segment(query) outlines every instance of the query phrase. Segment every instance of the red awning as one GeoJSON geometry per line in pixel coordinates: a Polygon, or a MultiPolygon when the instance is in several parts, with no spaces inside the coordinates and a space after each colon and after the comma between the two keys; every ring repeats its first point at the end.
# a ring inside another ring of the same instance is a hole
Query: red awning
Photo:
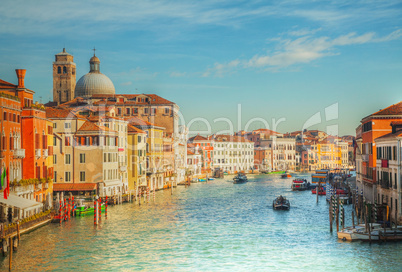
{"type": "Polygon", "coordinates": [[[53,190],[54,192],[63,191],[91,191],[96,190],[97,186],[97,184],[95,183],[54,183],[53,186],[53,190]]]}

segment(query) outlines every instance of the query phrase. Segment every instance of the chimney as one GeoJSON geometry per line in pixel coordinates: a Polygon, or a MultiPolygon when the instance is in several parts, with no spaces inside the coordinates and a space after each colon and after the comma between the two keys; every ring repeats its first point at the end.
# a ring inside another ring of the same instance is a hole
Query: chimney
{"type": "Polygon", "coordinates": [[[16,73],[18,78],[18,88],[25,88],[24,83],[25,73],[26,75],[26,69],[16,69],[16,73]]]}

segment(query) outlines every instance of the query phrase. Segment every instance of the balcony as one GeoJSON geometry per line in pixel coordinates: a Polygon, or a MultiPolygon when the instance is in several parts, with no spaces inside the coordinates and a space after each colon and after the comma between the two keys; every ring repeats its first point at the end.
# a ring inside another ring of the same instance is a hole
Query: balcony
{"type": "Polygon", "coordinates": [[[120,172],[127,172],[127,166],[125,165],[121,165],[119,168],[120,172]]]}
{"type": "Polygon", "coordinates": [[[35,156],[36,158],[40,158],[41,156],[41,149],[35,149],[35,156]]]}
{"type": "Polygon", "coordinates": [[[19,159],[25,158],[25,149],[14,149],[13,152],[13,157],[19,159]]]}
{"type": "Polygon", "coordinates": [[[46,158],[47,158],[49,153],[48,154],[48,149],[43,149],[43,157],[46,158]]]}
{"type": "Polygon", "coordinates": [[[3,158],[4,156],[4,151],[2,150],[0,150],[0,158],[3,158]]]}

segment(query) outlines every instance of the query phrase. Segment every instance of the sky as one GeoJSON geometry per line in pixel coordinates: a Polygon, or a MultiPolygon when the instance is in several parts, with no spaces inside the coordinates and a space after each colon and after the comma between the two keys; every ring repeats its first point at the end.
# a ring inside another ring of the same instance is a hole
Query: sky
{"type": "Polygon", "coordinates": [[[52,100],[52,64],[55,55],[64,49],[72,55],[77,66],[77,79],[89,72],[89,60],[92,56],[94,46],[101,63],[100,70],[113,81],[117,94],[154,93],[176,103],[180,108],[181,120],[193,133],[208,132],[221,133],[246,129],[269,128],[283,133],[304,129],[319,129],[338,135],[354,135],[361,118],[402,100],[402,1],[308,1],[217,0],[191,1],[164,1],[160,0],[138,1],[121,0],[113,1],[34,1],[2,0],[0,7],[0,79],[17,84],[15,68],[27,69],[25,86],[36,92],[35,99],[43,103],[52,100]]]}

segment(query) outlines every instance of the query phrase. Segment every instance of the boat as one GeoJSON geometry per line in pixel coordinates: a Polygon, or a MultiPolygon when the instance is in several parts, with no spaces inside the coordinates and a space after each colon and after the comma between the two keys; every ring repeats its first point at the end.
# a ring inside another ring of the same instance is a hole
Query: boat
{"type": "Polygon", "coordinates": [[[353,227],[348,227],[344,228],[336,233],[338,238],[344,241],[378,241],[381,239],[386,239],[387,237],[392,238],[392,237],[397,238],[402,236],[402,225],[395,228],[383,228],[381,224],[377,223],[369,223],[368,225],[370,228],[370,234],[366,229],[365,224],[360,224],[353,227]]]}
{"type": "Polygon", "coordinates": [[[214,180],[214,178],[208,178],[208,180],[214,180]]]}
{"type": "Polygon", "coordinates": [[[207,181],[206,178],[201,178],[203,179],[198,179],[199,182],[206,182],[207,181]]]}
{"type": "Polygon", "coordinates": [[[198,178],[193,178],[191,181],[191,183],[198,183],[198,178]]]}
{"type": "Polygon", "coordinates": [[[267,173],[269,174],[283,174],[287,172],[285,171],[274,171],[272,172],[267,173]]]}
{"type": "MultiPolygon", "coordinates": [[[[82,205],[78,205],[76,208],[75,213],[76,216],[82,216],[94,214],[94,208],[95,207],[83,204],[82,205]]],[[[105,210],[105,204],[102,203],[101,208],[101,209],[102,214],[105,210]]]]}
{"type": "MultiPolygon", "coordinates": [[[[318,192],[318,195],[326,195],[326,190],[322,187],[321,186],[318,192]]],[[[311,191],[313,193],[311,194],[316,194],[316,188],[311,191]]]]}
{"type": "Polygon", "coordinates": [[[246,183],[248,180],[246,175],[242,173],[238,173],[233,179],[233,183],[235,184],[246,183]]]}
{"type": "Polygon", "coordinates": [[[280,176],[283,178],[289,178],[293,177],[289,174],[285,173],[280,176]]]}
{"type": "Polygon", "coordinates": [[[273,202],[273,209],[278,210],[289,210],[290,208],[290,202],[286,198],[281,195],[282,196],[277,197],[273,202]]]}
{"type": "Polygon", "coordinates": [[[291,189],[294,191],[302,191],[310,189],[310,183],[305,179],[294,179],[292,182],[291,189]]]}

